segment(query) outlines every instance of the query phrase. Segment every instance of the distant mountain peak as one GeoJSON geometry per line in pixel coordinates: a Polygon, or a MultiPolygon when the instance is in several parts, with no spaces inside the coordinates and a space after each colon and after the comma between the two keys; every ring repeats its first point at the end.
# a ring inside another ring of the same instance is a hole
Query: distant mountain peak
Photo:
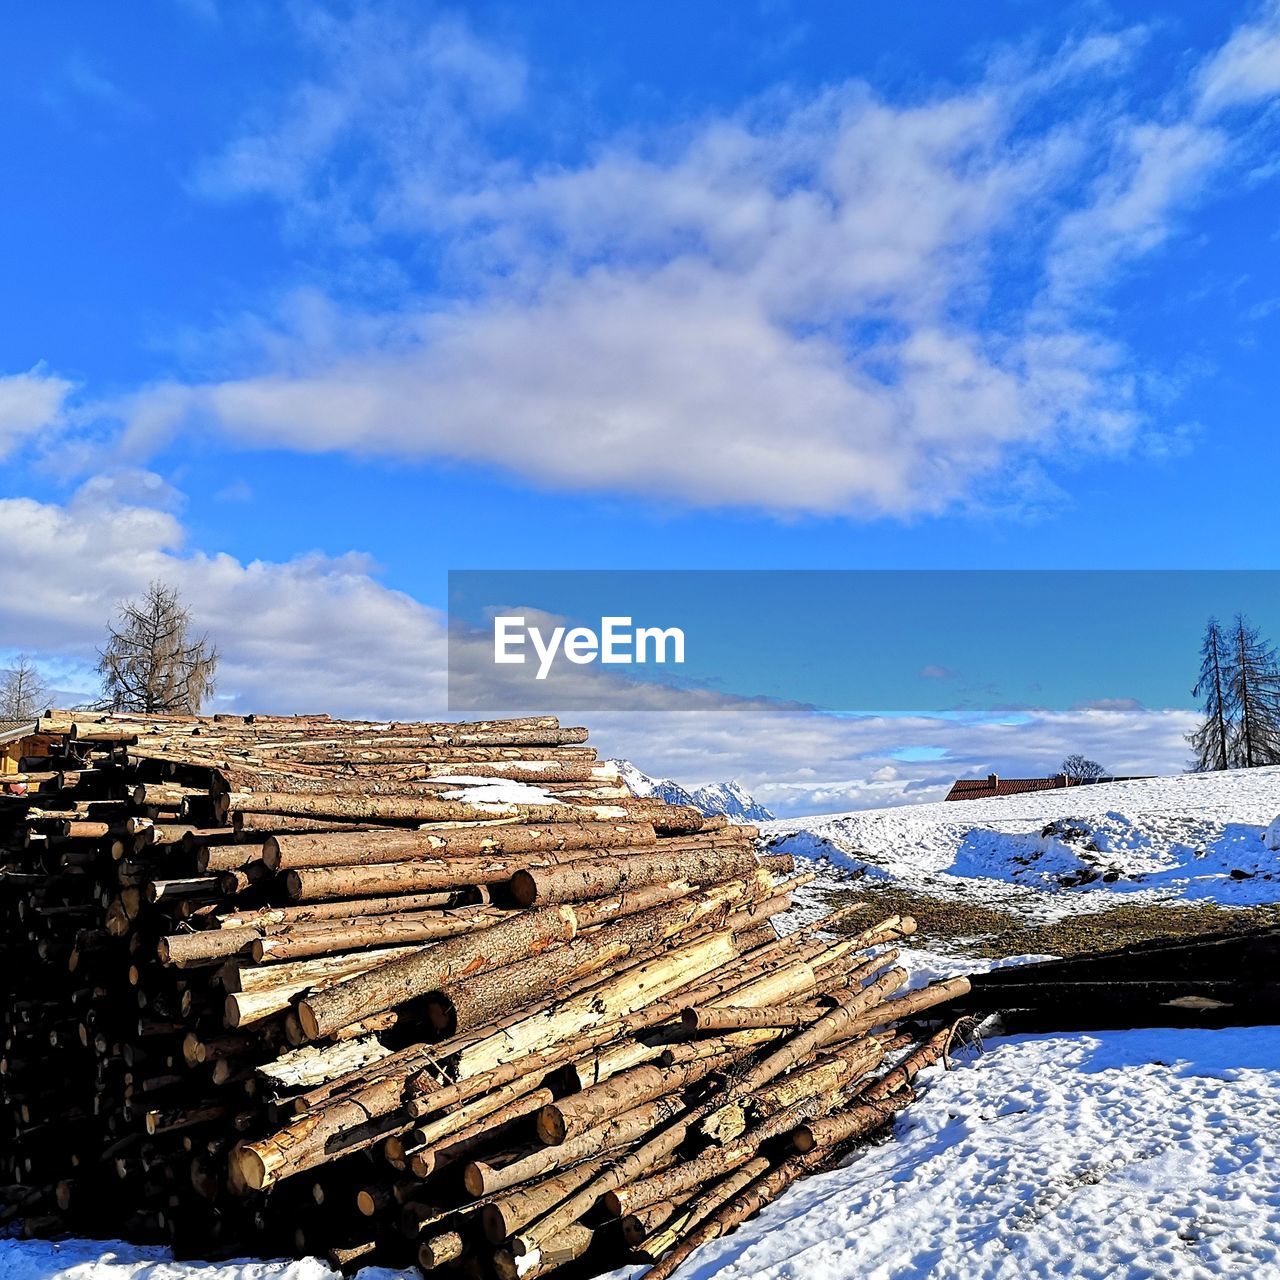
{"type": "Polygon", "coordinates": [[[668,803],[692,807],[707,815],[723,815],[733,823],[750,823],[772,820],[774,816],[768,809],[757,801],[736,781],[712,783],[702,787],[689,789],[669,779],[654,779],[627,760],[613,760],[627,786],[637,796],[656,797],[668,803]]]}

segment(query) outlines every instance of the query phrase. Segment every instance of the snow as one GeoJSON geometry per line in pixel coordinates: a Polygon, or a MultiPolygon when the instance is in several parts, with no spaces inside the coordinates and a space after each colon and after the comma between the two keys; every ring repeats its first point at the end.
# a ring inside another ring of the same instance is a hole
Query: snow
{"type": "MultiPolygon", "coordinates": [[[[287,1260],[242,1259],[216,1263],[174,1261],[167,1249],[116,1242],[72,1240],[56,1241],[0,1239],[0,1276],[5,1280],[340,1280],[340,1274],[319,1259],[287,1260]]],[[[360,1280],[420,1280],[416,1269],[401,1272],[382,1268],[366,1268],[357,1273],[360,1280]]]]}
{"type": "MultiPolygon", "coordinates": [[[[1065,1275],[1085,1280],[1175,1280],[1230,1276],[1263,1280],[1280,1272],[1280,1028],[1130,1031],[1084,1036],[1020,1037],[993,1044],[981,1055],[925,1077],[925,1093],[896,1123],[894,1141],[866,1149],[838,1169],[805,1180],[733,1235],[704,1246],[679,1272],[689,1280],[1014,1280],[1065,1275]]],[[[616,1271],[615,1280],[643,1275],[642,1266],[616,1271]]]]}
{"type": "Polygon", "coordinates": [[[1273,820],[1280,801],[1280,767],[1137,780],[982,800],[938,803],[778,821],[767,824],[763,832],[783,850],[812,861],[819,873],[818,889],[845,886],[854,870],[939,897],[965,900],[1018,910],[1042,920],[1106,908],[1118,894],[1150,900],[1204,901],[1244,905],[1280,901],[1280,819],[1273,820]]]}
{"type": "Polygon", "coordinates": [[[463,801],[481,808],[517,804],[541,805],[561,803],[542,788],[520,780],[500,779],[459,775],[450,775],[449,782],[456,784],[456,788],[442,793],[442,799],[463,801]]]}

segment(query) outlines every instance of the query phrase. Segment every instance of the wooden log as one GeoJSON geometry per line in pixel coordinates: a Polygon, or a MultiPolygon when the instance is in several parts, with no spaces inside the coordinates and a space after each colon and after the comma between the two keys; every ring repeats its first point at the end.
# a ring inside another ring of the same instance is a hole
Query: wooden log
{"type": "Polygon", "coordinates": [[[957,977],[939,981],[860,1013],[845,1024],[837,1034],[844,1036],[859,1035],[903,1018],[912,1017],[927,1010],[958,999],[969,993],[970,985],[966,977],[957,977]]]}
{"type": "Polygon", "coordinates": [[[601,1156],[555,1172],[537,1182],[517,1187],[495,1197],[482,1207],[480,1214],[482,1228],[490,1243],[500,1244],[526,1225],[547,1213],[599,1174],[608,1162],[607,1156],[601,1156]]]}
{"type": "Polygon", "coordinates": [[[262,858],[263,843],[246,843],[215,845],[201,845],[194,854],[197,869],[201,874],[213,874],[243,870],[255,865],[264,865],[262,858]]]}
{"type": "Polygon", "coordinates": [[[510,1249],[499,1249],[493,1259],[494,1269],[500,1280],[535,1280],[583,1257],[592,1246],[594,1230],[577,1221],[565,1226],[554,1239],[547,1242],[539,1251],[537,1258],[519,1257],[510,1249]]]}
{"type": "Polygon", "coordinates": [[[800,1177],[821,1165],[822,1153],[815,1151],[791,1158],[758,1178],[716,1211],[651,1269],[645,1273],[645,1280],[665,1280],[701,1245],[728,1232],[758,1212],[800,1177]]]}
{"type": "Polygon", "coordinates": [[[896,1112],[907,1106],[914,1096],[907,1087],[903,1087],[877,1100],[864,1100],[849,1108],[828,1116],[813,1120],[797,1127],[792,1135],[792,1143],[798,1152],[807,1153],[838,1146],[865,1136],[886,1124],[896,1112]]]}
{"type": "Polygon", "coordinates": [[[516,901],[524,906],[591,900],[623,890],[676,881],[705,883],[743,876],[760,865],[751,847],[714,849],[707,851],[666,853],[659,844],[654,852],[587,860],[576,860],[566,865],[516,870],[509,885],[516,901]]]}
{"type": "Polygon", "coordinates": [[[761,1007],[705,1006],[683,1010],[682,1019],[685,1030],[692,1032],[706,1032],[738,1030],[755,1027],[792,1028],[809,1025],[832,1009],[831,1002],[810,1001],[806,1002],[761,1007]]]}
{"type": "Polygon", "coordinates": [[[681,1096],[666,1096],[650,1100],[558,1145],[539,1147],[498,1167],[484,1161],[471,1161],[464,1172],[464,1183],[472,1196],[488,1195],[543,1176],[551,1172],[627,1144],[661,1126],[686,1108],[681,1096]]]}
{"type": "Polygon", "coordinates": [[[369,917],[354,923],[336,926],[328,922],[288,927],[261,937],[252,943],[250,950],[255,963],[271,964],[380,946],[420,943],[460,936],[484,930],[511,918],[511,913],[494,908],[482,906],[402,915],[369,917]]]}
{"type": "Polygon", "coordinates": [[[324,976],[316,976],[314,971],[301,978],[295,977],[250,989],[227,993],[224,1004],[224,1019],[228,1027],[234,1029],[257,1023],[288,1008],[304,992],[313,991],[318,995],[335,990],[386,963],[393,963],[409,954],[413,948],[391,948],[384,951],[333,958],[348,962],[343,965],[331,965],[324,970],[324,976]]]}
{"type": "Polygon", "coordinates": [[[322,1047],[303,1046],[257,1067],[257,1074],[282,1090],[313,1087],[389,1057],[391,1052],[374,1035],[322,1047]]]}
{"type": "Polygon", "coordinates": [[[248,953],[252,945],[261,935],[257,929],[245,927],[200,931],[162,937],[157,944],[157,956],[162,964],[183,968],[212,965],[238,954],[248,953]]]}
{"type": "Polygon", "coordinates": [[[558,1145],[578,1136],[646,1102],[681,1091],[729,1065],[736,1057],[731,1052],[671,1067],[644,1065],[618,1074],[578,1094],[550,1103],[542,1108],[537,1117],[537,1135],[545,1144],[558,1145]]]}
{"type": "Polygon", "coordinates": [[[430,1271],[455,1261],[462,1257],[465,1251],[465,1246],[462,1235],[457,1231],[448,1231],[432,1235],[421,1242],[418,1252],[418,1263],[424,1271],[430,1271]]]}
{"type": "Polygon", "coordinates": [[[303,1029],[309,1039],[317,1039],[360,1017],[378,1013],[436,989],[456,975],[475,972],[527,958],[575,935],[577,925],[572,908],[564,907],[519,913],[508,921],[479,933],[448,940],[371,971],[360,979],[302,1001],[297,1012],[303,1029]]]}
{"type": "Polygon", "coordinates": [[[889,1041],[887,1036],[884,1041],[874,1038],[854,1042],[838,1051],[796,1068],[760,1089],[745,1095],[707,1115],[699,1127],[703,1135],[720,1144],[732,1142],[746,1132],[750,1123],[772,1118],[810,1096],[833,1096],[864,1077],[883,1060],[889,1041]]]}
{"type": "Polygon", "coordinates": [[[635,1254],[655,1262],[676,1245],[680,1238],[699,1225],[722,1206],[731,1200],[770,1168],[770,1161],[764,1157],[757,1156],[714,1183],[705,1191],[656,1227],[650,1227],[632,1244],[635,1254]]]}
{"type": "Polygon", "coordinates": [[[928,1038],[891,1071],[861,1091],[861,1097],[869,1101],[883,1099],[896,1092],[909,1087],[921,1071],[945,1058],[946,1054],[956,1035],[956,1024],[941,1029],[928,1038]]]}
{"type": "Polygon", "coordinates": [[[272,870],[290,870],[296,868],[413,861],[463,855],[484,856],[559,852],[597,848],[648,846],[658,839],[651,823],[594,822],[590,823],[556,823],[539,825],[487,824],[450,830],[407,831],[399,830],[373,831],[361,834],[334,833],[326,835],[299,834],[268,837],[263,843],[263,859],[272,870]]]}
{"type": "Polygon", "coordinates": [[[470,1160],[483,1150],[492,1150],[495,1143],[503,1141],[516,1126],[521,1126],[554,1096],[551,1088],[544,1086],[530,1092],[524,1093],[424,1149],[412,1151],[408,1156],[408,1168],[415,1177],[424,1179],[452,1164],[470,1160]]]}
{"type": "Polygon", "coordinates": [[[265,934],[278,931],[282,927],[326,921],[332,923],[353,923],[362,918],[414,913],[459,905],[464,899],[480,903],[485,900],[479,890],[460,893],[456,890],[415,894],[405,894],[349,900],[318,902],[286,907],[269,907],[226,911],[218,916],[220,928],[253,927],[265,934]]]}
{"type": "Polygon", "coordinates": [[[723,964],[734,952],[733,934],[726,930],[698,936],[683,946],[679,946],[545,1012],[535,1014],[461,1048],[455,1058],[459,1075],[478,1073],[530,1051],[547,1049],[550,1045],[598,1025],[617,1024],[629,1014],[699,975],[723,964]]]}
{"type": "MultiPolygon", "coordinates": [[[[426,995],[425,1006],[433,1024],[445,1035],[480,1026],[584,976],[603,971],[694,929],[722,927],[730,907],[761,892],[767,878],[759,871],[751,881],[732,881],[700,892],[681,885],[671,893],[650,893],[657,905],[621,919],[607,919],[622,903],[608,902],[605,921],[596,930],[524,962],[452,981],[426,995]]],[[[589,928],[596,917],[582,909],[575,911],[578,928],[589,928]]],[[[638,900],[632,896],[626,905],[635,906],[638,900]]]]}

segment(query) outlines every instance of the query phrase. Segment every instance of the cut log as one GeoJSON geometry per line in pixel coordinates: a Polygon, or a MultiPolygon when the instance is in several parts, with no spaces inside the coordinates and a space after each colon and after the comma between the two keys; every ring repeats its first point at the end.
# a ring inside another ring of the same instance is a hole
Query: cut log
{"type": "Polygon", "coordinates": [[[409,861],[463,855],[482,856],[540,853],[652,845],[657,838],[651,823],[607,822],[530,825],[483,825],[444,831],[376,831],[358,834],[286,835],[268,837],[263,846],[263,859],[272,870],[409,861]]]}

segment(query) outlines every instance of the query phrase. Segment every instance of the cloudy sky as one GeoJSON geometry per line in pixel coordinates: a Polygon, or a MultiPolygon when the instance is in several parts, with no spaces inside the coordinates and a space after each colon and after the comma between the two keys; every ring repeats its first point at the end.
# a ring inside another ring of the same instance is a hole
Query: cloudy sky
{"type": "MultiPolygon", "coordinates": [[[[0,311],[0,658],[30,650],[59,689],[88,694],[93,650],[114,603],[158,575],[177,582],[224,652],[220,706],[410,716],[442,712],[445,575],[449,568],[1270,568],[1279,440],[1273,410],[1280,397],[1279,7],[1251,4],[988,3],[958,12],[953,4],[787,3],[287,3],[160,0],[123,10],[86,1],[7,14],[0,81],[0,224],[6,304],[0,311]]],[[[941,780],[968,772],[1044,772],[1078,748],[1121,772],[1180,768],[1189,697],[1151,705],[1100,694],[1069,705],[1004,707],[933,716],[833,716],[747,705],[596,722],[601,746],[692,783],[736,775],[785,809],[933,799],[941,780]]]]}

